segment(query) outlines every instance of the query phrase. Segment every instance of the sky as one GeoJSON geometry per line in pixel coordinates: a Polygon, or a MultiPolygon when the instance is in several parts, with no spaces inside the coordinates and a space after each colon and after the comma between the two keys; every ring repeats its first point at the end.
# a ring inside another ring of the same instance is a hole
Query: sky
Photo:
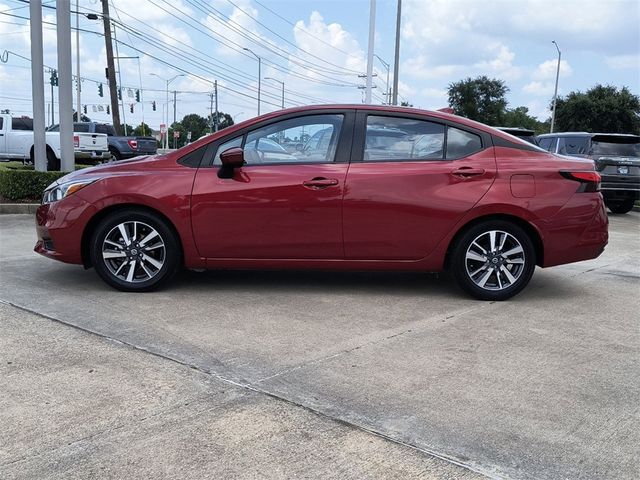
{"type": "MultiPolygon", "coordinates": [[[[134,126],[143,121],[158,130],[166,107],[166,80],[181,74],[170,83],[169,122],[173,121],[173,93],[175,89],[177,120],[190,113],[208,115],[214,80],[218,82],[219,111],[231,114],[237,122],[257,115],[258,55],[261,59],[261,114],[280,108],[283,81],[286,107],[317,103],[362,103],[367,58],[370,0],[110,0],[120,58],[119,67],[119,84],[123,86],[124,120],[134,126]],[[137,104],[134,91],[141,90],[141,102],[137,104]]],[[[399,73],[399,97],[422,109],[447,107],[447,87],[453,82],[482,75],[502,80],[510,88],[507,97],[510,109],[525,105],[533,116],[545,121],[553,94],[558,54],[552,40],[556,41],[562,53],[558,95],[587,90],[598,83],[629,88],[633,94],[640,94],[640,1],[630,0],[403,0],[399,73]]],[[[9,109],[14,116],[31,115],[29,5],[19,0],[0,0],[0,109],[9,109]]],[[[102,21],[79,16],[82,102],[93,121],[111,121],[104,108],[109,103],[105,75],[106,57],[102,21]],[[104,82],[105,97],[98,97],[99,83],[104,82]]],[[[397,0],[376,0],[375,55],[391,66],[390,80],[392,84],[397,0]]],[[[44,0],[44,59],[47,66],[57,68],[56,23],[55,1],[44,0]]],[[[373,103],[386,103],[387,70],[381,61],[375,58],[373,103]]],[[[80,13],[100,12],[100,0],[79,0],[80,13]]],[[[45,100],[51,109],[51,90],[45,73],[45,100]]],[[[71,33],[75,75],[76,32],[71,33]]],[[[58,92],[54,88],[54,110],[57,114],[58,92]]],[[[72,12],[72,27],[77,18],[72,12]]]]}

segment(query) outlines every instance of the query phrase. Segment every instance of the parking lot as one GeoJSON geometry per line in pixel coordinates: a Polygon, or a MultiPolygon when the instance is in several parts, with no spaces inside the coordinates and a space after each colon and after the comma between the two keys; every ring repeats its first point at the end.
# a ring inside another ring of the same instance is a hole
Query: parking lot
{"type": "Polygon", "coordinates": [[[528,289],[508,302],[481,302],[466,297],[446,276],[408,273],[254,272],[184,272],[163,291],[145,294],[124,294],[106,287],[93,271],[49,260],[32,253],[35,237],[33,216],[0,215],[0,324],[0,478],[176,477],[185,478],[593,478],[640,478],[640,212],[610,216],[610,244],[597,260],[536,271],[528,289]]]}

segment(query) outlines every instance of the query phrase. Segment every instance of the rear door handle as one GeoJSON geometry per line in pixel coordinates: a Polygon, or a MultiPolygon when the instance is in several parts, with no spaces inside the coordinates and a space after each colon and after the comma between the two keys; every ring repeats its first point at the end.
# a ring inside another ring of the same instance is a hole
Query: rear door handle
{"type": "Polygon", "coordinates": [[[464,178],[481,175],[485,173],[485,170],[481,168],[465,167],[461,167],[452,171],[451,174],[464,178]]]}
{"type": "Polygon", "coordinates": [[[317,177],[310,180],[303,181],[303,185],[307,188],[314,189],[321,189],[340,184],[337,179],[330,179],[322,177],[317,177]]]}

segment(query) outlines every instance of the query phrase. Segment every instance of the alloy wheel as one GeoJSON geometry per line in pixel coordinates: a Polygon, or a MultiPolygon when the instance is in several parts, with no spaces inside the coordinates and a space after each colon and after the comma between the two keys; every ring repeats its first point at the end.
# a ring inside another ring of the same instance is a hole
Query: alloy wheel
{"type": "Polygon", "coordinates": [[[474,284],[485,290],[498,291],[506,289],[514,285],[521,276],[525,268],[526,257],[522,244],[512,235],[502,230],[492,230],[480,233],[469,245],[465,254],[465,265],[467,274],[474,284]]]}
{"type": "Polygon", "coordinates": [[[101,255],[105,265],[112,275],[122,281],[130,283],[137,283],[144,282],[154,277],[159,273],[166,261],[166,248],[164,240],[157,230],[146,223],[138,221],[126,221],[118,224],[109,231],[102,242],[101,255]]]}

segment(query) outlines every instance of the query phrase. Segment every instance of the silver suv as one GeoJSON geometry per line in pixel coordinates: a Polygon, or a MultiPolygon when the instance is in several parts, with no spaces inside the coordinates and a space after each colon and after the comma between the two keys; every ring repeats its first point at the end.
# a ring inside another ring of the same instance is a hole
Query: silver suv
{"type": "Polygon", "coordinates": [[[564,132],[541,135],[537,137],[538,145],[542,148],[556,154],[593,159],[595,166],[602,178],[601,190],[607,207],[614,213],[627,213],[632,209],[635,201],[640,199],[640,136],[624,134],[573,132],[564,132]]]}

